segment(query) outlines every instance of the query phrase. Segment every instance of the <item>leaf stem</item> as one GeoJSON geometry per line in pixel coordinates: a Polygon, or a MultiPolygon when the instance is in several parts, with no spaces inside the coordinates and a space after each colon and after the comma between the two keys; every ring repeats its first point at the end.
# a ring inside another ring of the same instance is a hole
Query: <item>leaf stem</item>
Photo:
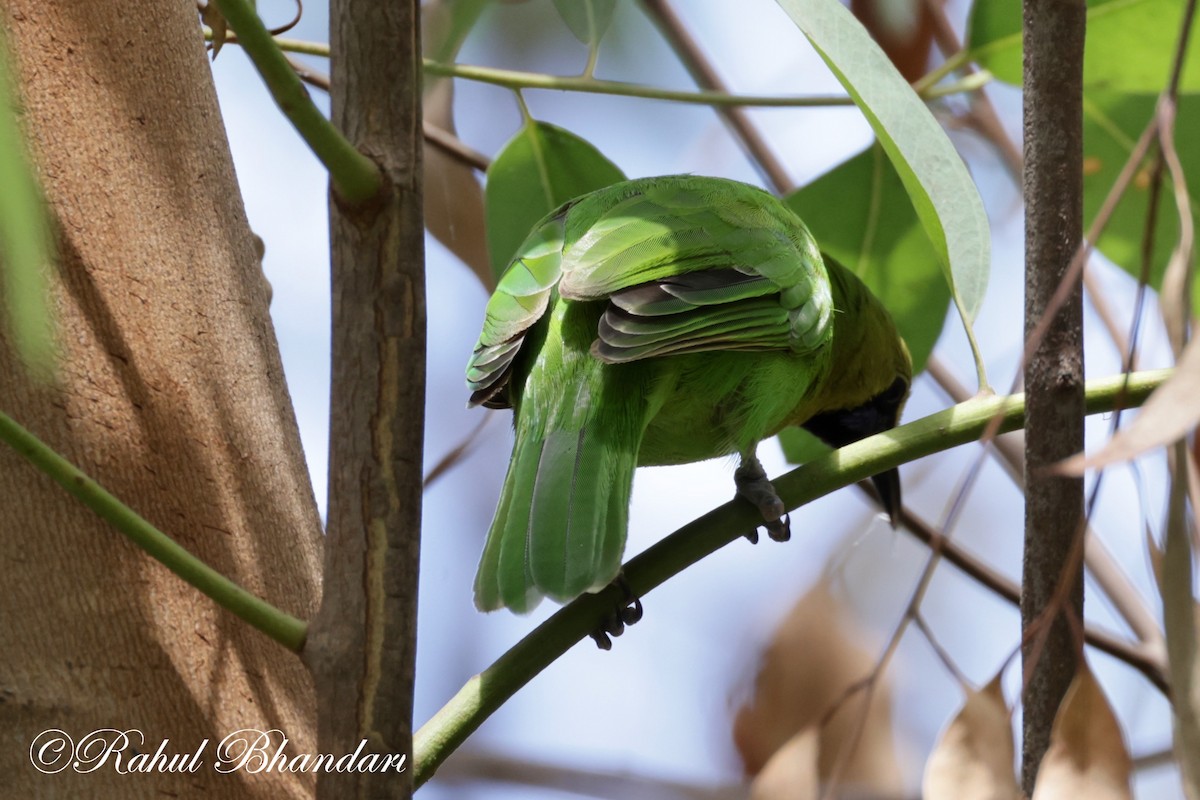
{"type": "Polygon", "coordinates": [[[108,492],[96,482],[4,413],[0,411],[0,439],[154,558],[218,604],[294,652],[302,650],[306,635],[306,623],[275,607],[236,584],[201,561],[172,539],[108,492]]]}
{"type": "MultiPolygon", "coordinates": [[[[734,94],[722,91],[686,91],[662,89],[634,83],[596,79],[587,72],[579,76],[563,76],[441,62],[424,58],[424,71],[429,75],[460,78],[515,89],[541,89],[624,96],[713,106],[802,107],[850,106],[854,104],[849,96],[795,96],[734,94]]],[[[980,72],[944,85],[933,85],[927,76],[914,87],[923,99],[935,99],[954,94],[977,91],[992,80],[990,73],[980,72]]],[[[273,41],[278,51],[328,58],[330,54],[328,45],[317,42],[277,37],[273,41]]],[[[226,43],[245,45],[246,35],[228,36],[226,43]]],[[[222,3],[241,3],[245,0],[217,0],[222,3]]],[[[210,38],[210,31],[205,28],[205,36],[210,38]]]]}
{"type": "Polygon", "coordinates": [[[377,165],[353,146],[318,109],[285,57],[278,41],[272,36],[247,0],[215,0],[219,9],[237,34],[236,42],[243,47],[259,72],[281,111],[288,119],[329,172],[334,189],[341,198],[353,205],[368,201],[381,190],[383,182],[377,165]]]}
{"type": "MultiPolygon", "coordinates": [[[[600,592],[578,597],[540,625],[484,671],[470,679],[459,692],[418,731],[414,740],[415,785],[419,787],[433,775],[439,765],[492,713],[535,676],[596,627],[625,598],[621,589],[611,586],[600,592]]],[[[842,487],[915,459],[976,440],[999,418],[998,432],[1007,432],[1022,427],[1025,409],[1024,393],[1007,396],[979,396],[886,433],[864,439],[793,470],[772,481],[789,511],[842,487]]],[[[690,565],[741,537],[762,520],[748,503],[734,499],[686,525],[626,563],[621,571],[629,590],[641,597],[690,565]]],[[[1119,375],[1091,382],[1086,385],[1086,411],[1091,414],[1142,404],[1152,391],[1170,376],[1173,370],[1155,370],[1119,375]]]]}
{"type": "MultiPolygon", "coordinates": [[[[626,96],[714,106],[804,107],[851,106],[855,102],[848,96],[801,96],[745,95],[714,91],[682,91],[662,89],[633,83],[601,80],[584,76],[569,77],[456,64],[448,64],[425,59],[424,64],[425,73],[446,77],[454,77],[502,86],[513,89],[542,89],[626,96]]],[[[981,79],[976,76],[969,80],[936,87],[936,97],[963,91],[973,91],[981,86],[981,79]]]]}

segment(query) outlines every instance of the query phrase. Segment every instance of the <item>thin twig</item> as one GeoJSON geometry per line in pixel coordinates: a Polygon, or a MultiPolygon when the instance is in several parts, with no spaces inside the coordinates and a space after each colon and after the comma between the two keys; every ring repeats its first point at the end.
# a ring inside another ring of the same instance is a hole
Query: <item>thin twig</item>
{"type": "Polygon", "coordinates": [[[330,79],[328,75],[313,68],[294,58],[286,55],[285,57],[289,65],[300,80],[309,85],[322,90],[327,93],[330,91],[330,79]]]}
{"type": "Polygon", "coordinates": [[[426,490],[471,451],[476,443],[479,435],[496,415],[488,412],[463,439],[434,465],[424,476],[422,488],[426,490]]]}
{"type": "MultiPolygon", "coordinates": [[[[453,77],[496,85],[515,90],[539,89],[610,95],[714,106],[743,106],[801,108],[807,107],[854,106],[853,98],[839,95],[812,96],[748,95],[709,91],[678,91],[619,81],[610,81],[578,76],[560,76],[459,64],[447,64],[426,59],[424,65],[425,73],[445,77],[453,77]]],[[[947,86],[931,87],[923,97],[939,97],[961,92],[972,92],[983,88],[979,79],[971,79],[947,86]]]]}
{"type": "Polygon", "coordinates": [[[426,121],[423,130],[425,141],[464,164],[482,172],[487,172],[491,162],[489,158],[463,142],[453,134],[438,126],[426,121]]]}

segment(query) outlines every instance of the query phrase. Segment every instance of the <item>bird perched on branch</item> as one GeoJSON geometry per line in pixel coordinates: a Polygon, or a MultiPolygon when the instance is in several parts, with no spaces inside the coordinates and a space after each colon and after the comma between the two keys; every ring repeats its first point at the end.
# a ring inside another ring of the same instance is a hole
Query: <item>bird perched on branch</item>
{"type": "MultiPolygon", "coordinates": [[[[776,198],[750,185],[711,177],[667,176],[621,182],[570,201],[540,222],[521,246],[487,305],[483,329],[466,371],[471,404],[514,410],[515,445],[475,582],[475,603],[482,610],[530,611],[545,596],[560,602],[606,587],[619,573],[635,466],[685,463],[738,453],[737,493],[759,507],[771,538],[788,538],[786,511],[755,456],[756,444],[790,425],[801,425],[834,448],[896,426],[911,380],[910,354],[887,311],[853,273],[822,254],[803,222],[776,198]]],[[[873,478],[893,520],[901,504],[898,473],[893,469],[873,478]]]]}

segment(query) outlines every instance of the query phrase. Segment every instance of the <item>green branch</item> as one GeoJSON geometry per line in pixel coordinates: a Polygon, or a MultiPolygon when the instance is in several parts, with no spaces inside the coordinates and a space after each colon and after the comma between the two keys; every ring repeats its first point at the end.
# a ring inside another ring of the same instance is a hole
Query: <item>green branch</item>
{"type": "MultiPolygon", "coordinates": [[[[431,59],[423,59],[425,74],[443,77],[455,77],[515,89],[541,89],[624,96],[715,106],[800,107],[850,106],[855,103],[847,96],[803,96],[745,95],[714,91],[682,91],[662,89],[633,83],[596,79],[588,75],[576,76],[561,76],[439,62],[431,59]]],[[[926,81],[913,86],[924,99],[930,100],[954,94],[977,91],[991,81],[991,74],[983,71],[965,77],[957,81],[941,85],[926,81]]],[[[287,38],[274,38],[274,44],[282,51],[329,58],[329,46],[321,43],[287,38]]],[[[242,43],[241,37],[229,36],[227,43],[242,43]]],[[[939,79],[946,73],[938,72],[935,76],[939,79]]],[[[211,38],[211,32],[206,29],[205,35],[211,38]]]]}
{"type": "MultiPolygon", "coordinates": [[[[553,615],[467,684],[415,734],[414,746],[415,783],[418,787],[431,777],[440,764],[490,715],[536,675],[598,626],[623,599],[621,591],[612,585],[600,593],[582,595],[553,615]]],[[[835,490],[910,461],[978,439],[997,416],[1002,420],[997,432],[1009,432],[1022,427],[1025,407],[1024,395],[978,397],[880,435],[864,439],[797,468],[772,481],[789,511],[835,490]]],[[[737,539],[762,521],[751,505],[737,499],[719,507],[674,532],[625,564],[622,572],[631,592],[641,597],[687,567],[737,539]]],[[[1088,414],[1140,405],[1173,371],[1159,370],[1123,375],[1091,382],[1086,386],[1088,414]]]]}
{"type": "MultiPolygon", "coordinates": [[[[448,64],[424,59],[425,74],[464,79],[487,83],[513,89],[542,89],[614,95],[716,106],[797,107],[854,106],[853,100],[847,96],[798,96],[744,95],[713,91],[681,91],[661,89],[633,83],[601,80],[585,76],[567,77],[458,64],[448,64]]],[[[923,96],[943,96],[959,92],[976,90],[986,83],[989,77],[976,74],[957,82],[930,88],[923,96]]]]}
{"type": "Polygon", "coordinates": [[[237,42],[244,48],[262,77],[278,106],[329,172],[335,192],[349,203],[357,205],[375,196],[382,188],[382,178],[376,164],[356,149],[318,109],[277,43],[247,0],[216,0],[217,6],[237,35],[237,42]]]}
{"type": "Polygon", "coordinates": [[[52,479],[150,555],[214,601],[291,650],[297,652],[304,646],[306,623],[269,604],[231,581],[201,561],[119,500],[11,418],[0,412],[0,440],[9,445],[20,455],[52,479]]]}

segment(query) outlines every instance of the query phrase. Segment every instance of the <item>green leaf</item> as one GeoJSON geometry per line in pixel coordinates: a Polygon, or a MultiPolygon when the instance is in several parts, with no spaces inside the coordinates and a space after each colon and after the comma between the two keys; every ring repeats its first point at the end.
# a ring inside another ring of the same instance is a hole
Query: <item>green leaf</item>
{"type": "Polygon", "coordinates": [[[421,13],[423,30],[422,37],[426,55],[439,62],[448,63],[454,60],[467,36],[474,27],[482,14],[491,4],[493,0],[432,0],[423,4],[421,13]]]}
{"type": "Polygon", "coordinates": [[[48,217],[40,187],[27,159],[24,140],[18,122],[8,71],[7,52],[0,38],[0,175],[4,176],[0,183],[0,269],[3,273],[9,327],[21,358],[35,372],[47,378],[54,366],[53,323],[46,276],[52,261],[51,235],[48,217]]]}
{"type": "MultiPolygon", "coordinates": [[[[1084,200],[1085,221],[1094,218],[1130,154],[1137,139],[1155,112],[1156,97],[1142,94],[1090,92],[1084,100],[1084,200]]],[[[1096,244],[1101,253],[1135,277],[1141,273],[1141,245],[1148,207],[1151,167],[1148,161],[1136,175],[1096,244]]],[[[1200,196],[1200,138],[1192,133],[1200,129],[1200,95],[1181,96],[1177,107],[1175,143],[1190,191],[1192,212],[1196,227],[1200,230],[1200,196]]],[[[1179,220],[1169,173],[1164,172],[1154,233],[1154,248],[1149,281],[1153,288],[1160,289],[1165,268],[1179,235],[1179,220]]],[[[1200,308],[1200,281],[1193,281],[1193,308],[1200,308]]]]}
{"type": "Polygon", "coordinates": [[[554,4],[562,18],[572,32],[582,43],[592,46],[597,45],[612,21],[616,0],[554,0],[554,4]]]}
{"type": "Polygon", "coordinates": [[[625,179],[621,171],[591,144],[566,130],[546,123],[530,120],[505,146],[492,163],[487,173],[486,202],[488,245],[494,273],[497,279],[508,265],[519,246],[536,223],[567,201],[625,179]]]}
{"type": "Polygon", "coordinates": [[[836,0],[776,0],[820,54],[869,121],[881,145],[891,161],[934,248],[973,347],[980,384],[986,385],[982,359],[975,344],[971,323],[978,312],[987,286],[990,255],[990,228],[979,194],[966,168],[938,122],[853,15],[836,0]]]}
{"type": "Polygon", "coordinates": [[[914,375],[922,370],[942,330],[950,297],[936,254],[919,221],[899,176],[878,143],[784,199],[787,205],[805,221],[823,250],[857,274],[890,311],[913,356],[914,375]]]}
{"type": "MultiPolygon", "coordinates": [[[[1085,49],[1084,88],[1157,94],[1165,88],[1177,44],[1185,0],[1088,0],[1087,35],[1085,49]]],[[[1016,85],[1022,82],[1021,0],[978,0],[973,5],[969,24],[968,49],[971,59],[987,69],[1000,80],[1016,85]]],[[[1180,84],[1181,92],[1200,93],[1200,60],[1194,55],[1186,60],[1180,84]]]]}

